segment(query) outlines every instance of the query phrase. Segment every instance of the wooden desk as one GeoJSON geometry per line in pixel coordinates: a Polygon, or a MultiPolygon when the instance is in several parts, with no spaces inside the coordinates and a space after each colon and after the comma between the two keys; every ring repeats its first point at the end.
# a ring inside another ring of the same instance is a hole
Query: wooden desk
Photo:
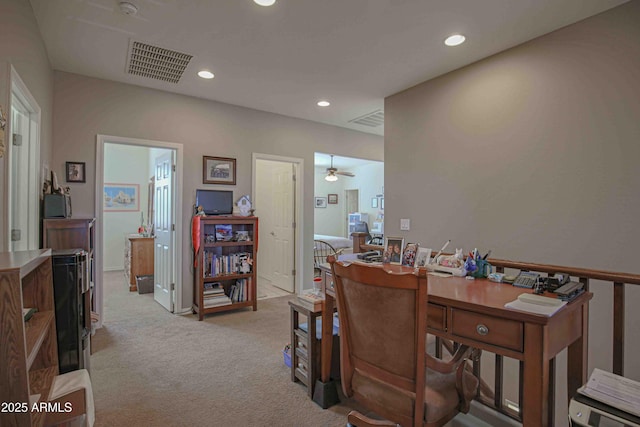
{"type": "MultiPolygon", "coordinates": [[[[553,420],[549,420],[554,396],[550,374],[550,362],[563,348],[568,348],[567,371],[568,394],[569,400],[587,380],[588,304],[593,295],[588,291],[550,317],[537,315],[504,308],[505,303],[515,300],[519,294],[530,291],[507,284],[501,284],[479,279],[470,282],[464,278],[452,277],[445,278],[428,275],[429,306],[427,324],[427,332],[436,336],[522,361],[524,365],[522,407],[523,426],[542,426],[553,425],[553,420]]],[[[328,264],[321,266],[325,287],[326,298],[323,313],[323,326],[321,348],[321,380],[326,385],[330,382],[331,345],[331,328],[325,330],[324,325],[331,325],[331,318],[335,301],[335,292],[330,268],[328,264]]],[[[397,271],[413,271],[408,268],[395,265],[385,265],[386,269],[397,271]]]]}

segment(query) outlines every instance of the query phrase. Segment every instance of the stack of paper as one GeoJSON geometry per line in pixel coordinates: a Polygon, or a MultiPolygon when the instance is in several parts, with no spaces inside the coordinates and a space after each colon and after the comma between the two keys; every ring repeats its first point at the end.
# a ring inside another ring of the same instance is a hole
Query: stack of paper
{"type": "Polygon", "coordinates": [[[619,409],[640,417],[640,383],[599,369],[595,368],[588,381],[582,388],[578,389],[579,393],[619,409]]]}
{"type": "Polygon", "coordinates": [[[548,316],[552,315],[565,305],[568,303],[555,298],[553,298],[526,293],[519,295],[517,299],[506,304],[505,307],[537,314],[548,316]]]}

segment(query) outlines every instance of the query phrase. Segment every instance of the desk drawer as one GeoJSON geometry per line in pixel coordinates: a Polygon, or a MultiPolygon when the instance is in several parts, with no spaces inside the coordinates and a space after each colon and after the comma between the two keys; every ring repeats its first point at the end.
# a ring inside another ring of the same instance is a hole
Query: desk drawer
{"type": "Polygon", "coordinates": [[[427,326],[430,328],[441,331],[446,331],[446,307],[431,303],[428,303],[427,316],[427,326]]]}
{"type": "Polygon", "coordinates": [[[452,309],[452,319],[451,330],[452,334],[472,339],[486,343],[514,350],[519,352],[523,352],[523,339],[524,327],[522,322],[492,317],[491,316],[463,310],[452,309]]]}

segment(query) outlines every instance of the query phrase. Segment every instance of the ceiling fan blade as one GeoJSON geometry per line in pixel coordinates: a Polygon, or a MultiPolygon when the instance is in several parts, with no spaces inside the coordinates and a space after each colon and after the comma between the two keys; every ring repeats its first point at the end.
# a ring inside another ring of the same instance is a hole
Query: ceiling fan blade
{"type": "Polygon", "coordinates": [[[355,174],[348,172],[336,171],[335,174],[340,175],[346,176],[349,177],[355,177],[355,174]]]}

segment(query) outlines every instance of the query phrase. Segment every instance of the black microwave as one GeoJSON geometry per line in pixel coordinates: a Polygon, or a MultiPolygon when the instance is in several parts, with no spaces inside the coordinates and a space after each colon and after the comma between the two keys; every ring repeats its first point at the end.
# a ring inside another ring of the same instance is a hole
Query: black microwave
{"type": "Polygon", "coordinates": [[[71,217],[72,213],[70,196],[66,194],[44,194],[43,213],[44,218],[67,218],[71,217]]]}

